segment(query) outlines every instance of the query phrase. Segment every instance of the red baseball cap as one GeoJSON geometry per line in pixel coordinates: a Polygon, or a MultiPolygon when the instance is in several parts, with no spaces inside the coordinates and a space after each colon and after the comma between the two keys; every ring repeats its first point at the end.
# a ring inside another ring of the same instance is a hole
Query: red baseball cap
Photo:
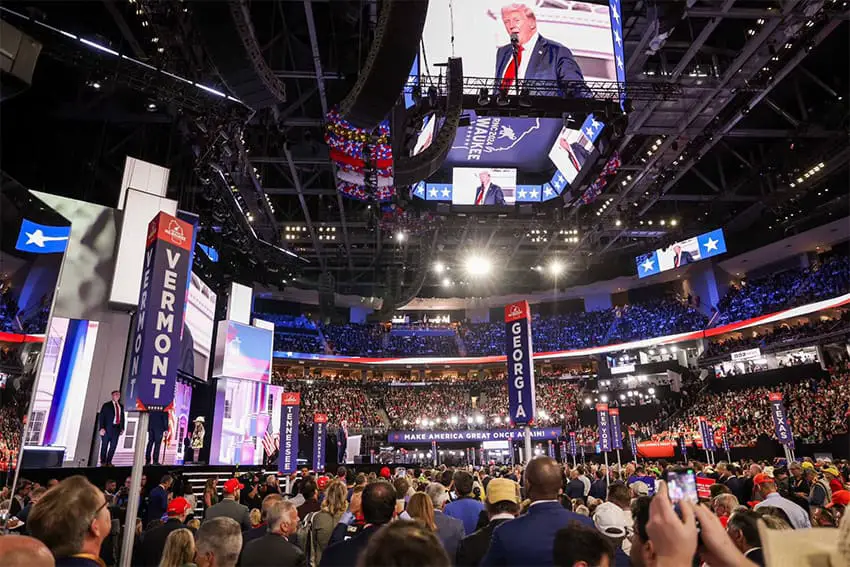
{"type": "Polygon", "coordinates": [[[385,466],[380,469],[379,475],[383,478],[388,479],[391,477],[391,472],[389,468],[385,466]]]}
{"type": "Polygon", "coordinates": [[[178,516],[183,514],[187,512],[191,509],[191,505],[185,498],[181,497],[176,497],[169,502],[167,509],[167,514],[170,516],[178,516]]]}
{"type": "Polygon", "coordinates": [[[323,475],[317,478],[317,486],[319,490],[325,490],[329,483],[330,482],[328,477],[323,475]]]}
{"type": "Polygon", "coordinates": [[[764,473],[760,473],[755,475],[753,479],[753,483],[757,486],[764,483],[773,483],[775,482],[774,478],[764,473]]]}
{"type": "Polygon", "coordinates": [[[244,485],[239,482],[238,479],[232,478],[224,482],[223,489],[223,493],[234,493],[238,489],[243,489],[244,485]]]}

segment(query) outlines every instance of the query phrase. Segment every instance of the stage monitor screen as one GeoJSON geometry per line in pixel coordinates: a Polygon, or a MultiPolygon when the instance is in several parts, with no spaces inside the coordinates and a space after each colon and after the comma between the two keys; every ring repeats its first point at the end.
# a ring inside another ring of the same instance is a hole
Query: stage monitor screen
{"type": "Polygon", "coordinates": [[[231,321],[225,320],[218,323],[214,369],[214,377],[219,378],[224,377],[268,383],[270,379],[271,364],[273,344],[273,331],[231,321]]]}
{"type": "Polygon", "coordinates": [[[647,277],[662,272],[675,269],[707,258],[725,253],[726,249],[724,234],[722,229],[718,229],[675,243],[665,248],[658,249],[635,258],[639,278],[647,277]]]}
{"type": "Polygon", "coordinates": [[[181,343],[181,356],[179,368],[180,372],[205,380],[208,380],[209,364],[211,356],[212,341],[216,301],[216,295],[193,271],[190,277],[181,343]]]}
{"type": "Polygon", "coordinates": [[[598,131],[603,126],[600,122],[591,117],[588,124],[580,129],[563,128],[557,137],[548,154],[551,161],[569,184],[573,183],[579,172],[590,157],[595,148],[593,142],[598,131]]]}
{"type": "Polygon", "coordinates": [[[454,168],[452,179],[452,203],[458,205],[495,206],[513,205],[516,201],[516,169],[510,168],[468,168],[454,168]]]}

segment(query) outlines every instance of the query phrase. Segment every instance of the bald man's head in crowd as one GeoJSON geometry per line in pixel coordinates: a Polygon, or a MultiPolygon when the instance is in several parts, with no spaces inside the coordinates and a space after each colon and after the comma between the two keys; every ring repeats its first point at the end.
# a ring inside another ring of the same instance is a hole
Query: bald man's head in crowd
{"type": "Polygon", "coordinates": [[[54,567],[55,563],[54,557],[46,546],[37,539],[27,536],[9,535],[11,536],[0,536],[0,564],[4,567],[54,567]]]}
{"type": "Polygon", "coordinates": [[[556,500],[562,488],[563,480],[560,466],[554,459],[545,456],[541,456],[533,459],[528,463],[525,474],[525,486],[528,497],[531,501],[548,500],[556,500]]]}

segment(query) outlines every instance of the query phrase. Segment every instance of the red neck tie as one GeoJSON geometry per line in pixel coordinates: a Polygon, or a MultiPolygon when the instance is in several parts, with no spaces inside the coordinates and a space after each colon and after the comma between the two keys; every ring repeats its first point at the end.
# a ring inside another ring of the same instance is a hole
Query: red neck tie
{"type": "Polygon", "coordinates": [[[483,186],[479,188],[476,198],[475,205],[480,205],[484,197],[485,191],[483,187],[483,186]]]}
{"type": "Polygon", "coordinates": [[[115,402],[113,402],[114,406],[115,418],[115,425],[119,425],[120,423],[120,410],[119,405],[115,402]]]}
{"type": "Polygon", "coordinates": [[[515,55],[516,62],[513,57],[509,62],[502,81],[501,88],[503,90],[509,89],[517,78],[517,71],[522,61],[522,56],[524,48],[520,45],[515,55]]]}

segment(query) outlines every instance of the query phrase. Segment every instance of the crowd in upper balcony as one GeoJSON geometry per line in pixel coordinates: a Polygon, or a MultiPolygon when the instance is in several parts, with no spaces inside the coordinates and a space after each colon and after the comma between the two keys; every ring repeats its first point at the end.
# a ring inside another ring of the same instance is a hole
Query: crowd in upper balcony
{"type": "Polygon", "coordinates": [[[812,302],[837,296],[850,291],[850,257],[839,255],[835,255],[804,269],[800,268],[784,271],[764,277],[743,281],[740,286],[733,286],[719,303],[718,310],[717,324],[724,324],[742,320],[812,302]]]}

